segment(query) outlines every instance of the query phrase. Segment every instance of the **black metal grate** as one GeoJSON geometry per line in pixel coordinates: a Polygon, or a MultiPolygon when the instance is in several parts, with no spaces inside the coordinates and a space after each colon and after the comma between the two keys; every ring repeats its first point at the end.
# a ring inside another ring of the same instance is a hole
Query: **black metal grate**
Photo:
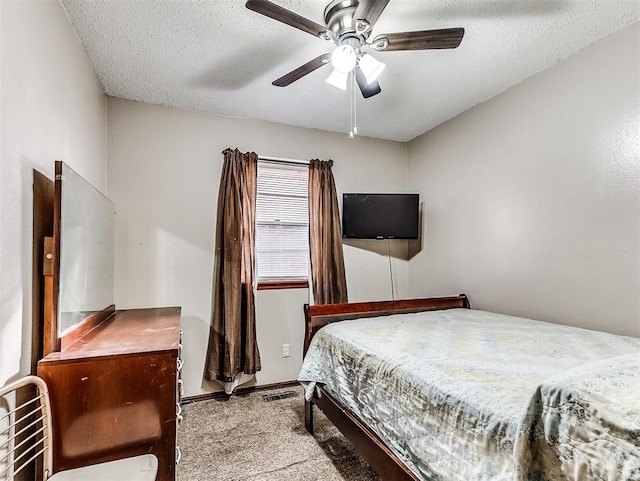
{"type": "Polygon", "coordinates": [[[297,397],[297,393],[293,391],[286,391],[282,392],[273,394],[266,394],[262,396],[264,400],[268,402],[273,401],[285,399],[295,397],[297,397]]]}

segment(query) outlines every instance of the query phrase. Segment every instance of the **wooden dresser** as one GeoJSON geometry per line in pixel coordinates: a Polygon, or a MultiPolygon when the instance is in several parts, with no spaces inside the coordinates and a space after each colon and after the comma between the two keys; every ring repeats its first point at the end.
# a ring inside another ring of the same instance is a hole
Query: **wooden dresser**
{"type": "Polygon", "coordinates": [[[180,417],[180,370],[182,366],[181,353],[180,307],[115,311],[114,315],[63,351],[49,354],[38,363],[38,375],[46,381],[50,392],[54,430],[53,456],[55,472],[62,470],[139,454],[152,453],[159,459],[157,481],[175,481],[178,448],[176,444],[177,424],[180,417]]]}

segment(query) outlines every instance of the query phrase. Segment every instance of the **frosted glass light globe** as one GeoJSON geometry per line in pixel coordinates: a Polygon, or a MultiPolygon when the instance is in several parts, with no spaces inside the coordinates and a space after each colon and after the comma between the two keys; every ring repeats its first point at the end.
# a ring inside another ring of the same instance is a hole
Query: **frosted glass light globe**
{"type": "Polygon", "coordinates": [[[357,58],[355,50],[349,45],[342,45],[335,48],[331,56],[331,62],[335,70],[345,73],[350,72],[356,66],[357,58]]]}
{"type": "Polygon", "coordinates": [[[326,82],[342,90],[347,90],[347,85],[349,73],[341,72],[335,69],[334,69],[330,75],[326,80],[326,82]]]}
{"type": "Polygon", "coordinates": [[[379,61],[372,56],[368,54],[364,54],[360,59],[359,66],[363,73],[365,77],[367,84],[369,84],[376,80],[385,68],[385,64],[379,61]]]}

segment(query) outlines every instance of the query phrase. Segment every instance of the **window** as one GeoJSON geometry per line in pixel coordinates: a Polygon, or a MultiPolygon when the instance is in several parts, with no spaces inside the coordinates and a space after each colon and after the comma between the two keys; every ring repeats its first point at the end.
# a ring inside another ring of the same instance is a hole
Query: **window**
{"type": "Polygon", "coordinates": [[[277,164],[260,160],[257,171],[256,228],[256,241],[258,289],[273,288],[302,287],[307,286],[309,255],[308,228],[308,165],[277,164]]]}

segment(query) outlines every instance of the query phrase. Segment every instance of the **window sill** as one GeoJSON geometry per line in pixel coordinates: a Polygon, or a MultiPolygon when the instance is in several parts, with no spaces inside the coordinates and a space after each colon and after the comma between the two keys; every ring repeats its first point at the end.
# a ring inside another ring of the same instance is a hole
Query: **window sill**
{"type": "Polygon", "coordinates": [[[259,290],[292,289],[308,288],[308,280],[283,280],[263,281],[259,281],[257,288],[259,290]]]}

